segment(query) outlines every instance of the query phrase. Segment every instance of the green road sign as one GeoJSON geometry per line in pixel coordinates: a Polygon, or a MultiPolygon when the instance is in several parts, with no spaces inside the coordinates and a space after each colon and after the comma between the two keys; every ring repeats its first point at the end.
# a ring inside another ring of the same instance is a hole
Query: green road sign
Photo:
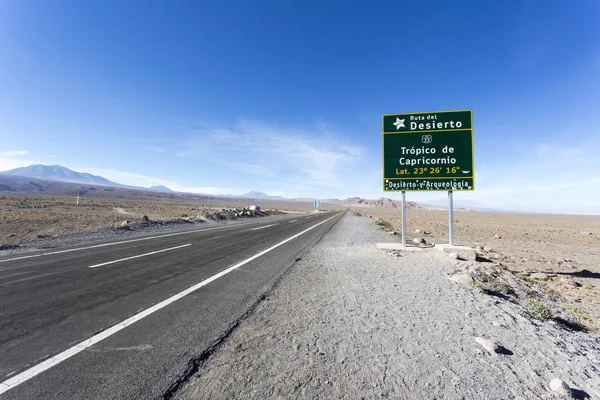
{"type": "Polygon", "coordinates": [[[385,191],[474,190],[474,162],[472,116],[472,111],[449,111],[383,115],[382,125],[383,139],[383,186],[385,191]]]}

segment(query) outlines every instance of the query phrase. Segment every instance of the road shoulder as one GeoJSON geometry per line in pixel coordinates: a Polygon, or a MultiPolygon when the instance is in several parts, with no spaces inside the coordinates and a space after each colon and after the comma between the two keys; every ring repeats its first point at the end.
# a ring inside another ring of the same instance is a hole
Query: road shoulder
{"type": "Polygon", "coordinates": [[[517,305],[489,296],[447,278],[457,268],[448,258],[436,253],[410,253],[397,257],[375,249],[375,243],[387,237],[381,232],[374,230],[367,219],[347,214],[323,239],[292,267],[275,288],[201,364],[198,371],[174,396],[183,399],[214,398],[385,398],[413,398],[415,393],[424,398],[480,398],[484,393],[487,398],[554,398],[547,385],[551,379],[558,378],[594,397],[600,394],[598,372],[600,352],[594,348],[594,337],[581,332],[568,332],[551,324],[534,322],[522,314],[517,305]],[[491,354],[475,341],[476,336],[500,342],[508,350],[507,354],[491,354]]]}

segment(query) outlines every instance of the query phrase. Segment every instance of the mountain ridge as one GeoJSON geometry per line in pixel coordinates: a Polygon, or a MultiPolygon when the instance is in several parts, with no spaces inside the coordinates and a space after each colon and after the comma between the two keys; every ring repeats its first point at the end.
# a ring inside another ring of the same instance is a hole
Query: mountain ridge
{"type": "Polygon", "coordinates": [[[104,186],[124,187],[125,186],[111,181],[103,177],[84,172],[77,172],[65,167],[58,165],[50,165],[35,164],[26,167],[22,167],[0,172],[0,174],[49,180],[65,182],[89,184],[94,184],[104,186]]]}
{"type": "MultiPolygon", "coordinates": [[[[124,185],[109,180],[103,177],[84,172],[78,172],[59,165],[50,166],[37,164],[26,167],[22,167],[2,172],[0,174],[7,176],[24,178],[39,179],[54,182],[72,183],[129,189],[141,190],[164,193],[175,193],[164,185],[159,185],[148,188],[124,185]]],[[[237,195],[213,195],[211,196],[258,200],[274,200],[304,202],[311,202],[315,200],[320,200],[322,204],[327,204],[348,207],[393,208],[402,208],[402,202],[383,197],[376,199],[364,199],[360,197],[350,197],[343,199],[291,198],[285,198],[281,196],[273,196],[261,191],[256,190],[237,195]]],[[[431,204],[421,204],[409,201],[406,205],[408,209],[440,210],[444,208],[431,204]]],[[[25,188],[27,184],[36,187],[41,186],[33,182],[21,182],[15,187],[25,188]]],[[[9,182],[3,182],[2,187],[6,190],[10,190],[9,182]]],[[[35,190],[33,187],[29,189],[35,190]]]]}
{"type": "Polygon", "coordinates": [[[166,193],[174,193],[174,191],[163,185],[159,185],[155,186],[152,186],[148,189],[151,191],[166,193]]]}
{"type": "MultiPolygon", "coordinates": [[[[389,198],[382,197],[377,199],[364,199],[360,197],[350,197],[342,200],[338,200],[341,205],[349,207],[383,208],[402,208],[402,201],[389,199],[389,198]]],[[[423,205],[412,201],[406,201],[406,209],[441,210],[439,207],[423,205]]]]}

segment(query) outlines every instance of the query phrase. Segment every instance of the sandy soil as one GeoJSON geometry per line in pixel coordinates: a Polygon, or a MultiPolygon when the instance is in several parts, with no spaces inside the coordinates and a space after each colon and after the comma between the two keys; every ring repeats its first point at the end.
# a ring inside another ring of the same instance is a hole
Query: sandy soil
{"type": "MultiPolygon", "coordinates": [[[[124,220],[137,221],[146,215],[153,221],[157,221],[196,216],[205,212],[213,212],[224,207],[248,206],[257,202],[249,203],[249,200],[223,200],[223,204],[219,205],[214,198],[202,201],[151,200],[102,199],[84,198],[77,207],[74,199],[26,196],[0,196],[0,245],[8,245],[21,244],[39,239],[58,237],[75,233],[93,232],[108,227],[118,227],[124,220]]],[[[281,211],[307,211],[313,209],[309,204],[261,202],[263,209],[275,206],[281,211]]]]}
{"type": "MultiPolygon", "coordinates": [[[[479,247],[478,251],[481,257],[486,258],[519,277],[536,282],[535,285],[545,290],[547,297],[555,303],[575,311],[583,321],[593,329],[600,330],[600,216],[473,212],[455,212],[455,243],[479,247]],[[530,279],[531,273],[544,272],[550,277],[545,281],[530,279]]],[[[442,211],[408,210],[407,215],[407,237],[409,241],[416,237],[422,237],[429,243],[448,243],[448,212],[442,211]],[[416,233],[416,229],[430,233],[416,233]]],[[[357,209],[362,215],[371,216],[374,220],[380,218],[390,223],[394,229],[401,231],[401,213],[397,210],[357,209]]]]}
{"type": "Polygon", "coordinates": [[[559,377],[572,388],[576,398],[600,398],[600,354],[597,335],[566,330],[554,321],[538,321],[511,298],[504,299],[487,295],[476,287],[451,280],[482,263],[457,261],[433,249],[428,252],[395,254],[375,249],[375,242],[397,238],[375,229],[370,219],[348,214],[314,247],[297,262],[274,288],[225,339],[200,360],[199,371],[175,394],[178,399],[317,398],[369,399],[374,398],[414,399],[419,398],[475,399],[559,399],[549,388],[549,380],[559,377]],[[476,336],[498,342],[505,348],[501,353],[489,352],[475,341],[476,336]]]}

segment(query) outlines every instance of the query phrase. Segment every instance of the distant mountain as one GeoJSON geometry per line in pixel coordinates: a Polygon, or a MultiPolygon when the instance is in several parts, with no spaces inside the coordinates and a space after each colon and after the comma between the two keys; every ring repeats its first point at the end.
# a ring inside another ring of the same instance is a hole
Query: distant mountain
{"type": "MultiPolygon", "coordinates": [[[[359,197],[352,197],[343,200],[339,200],[339,204],[348,207],[361,207],[384,208],[402,208],[402,202],[383,197],[378,199],[368,200],[370,199],[363,199],[359,197]]],[[[407,209],[417,209],[434,210],[438,210],[441,208],[430,206],[425,206],[411,201],[407,201],[406,206],[407,209]]]]}
{"type": "Polygon", "coordinates": [[[256,198],[254,199],[263,198],[269,198],[270,196],[263,192],[259,191],[252,191],[245,194],[238,195],[235,197],[252,198],[256,198]]]}
{"type": "Polygon", "coordinates": [[[67,193],[70,195],[83,188],[81,184],[56,181],[52,180],[31,178],[11,175],[4,175],[0,174],[0,192],[26,193],[41,192],[54,192],[67,193]]]}
{"type": "Polygon", "coordinates": [[[122,187],[124,186],[102,177],[83,172],[77,172],[65,167],[58,165],[49,166],[43,165],[30,165],[32,166],[18,168],[8,171],[0,172],[0,174],[41,179],[48,180],[65,182],[80,183],[107,186],[122,187]]]}
{"type": "Polygon", "coordinates": [[[153,186],[149,188],[149,190],[158,192],[169,193],[174,193],[173,190],[170,189],[165,186],[161,185],[157,185],[159,186],[153,186]]]}
{"type": "Polygon", "coordinates": [[[284,198],[280,196],[271,196],[263,192],[259,191],[252,191],[245,194],[237,195],[233,196],[235,197],[251,199],[269,199],[274,200],[279,199],[283,200],[284,198]]]}

